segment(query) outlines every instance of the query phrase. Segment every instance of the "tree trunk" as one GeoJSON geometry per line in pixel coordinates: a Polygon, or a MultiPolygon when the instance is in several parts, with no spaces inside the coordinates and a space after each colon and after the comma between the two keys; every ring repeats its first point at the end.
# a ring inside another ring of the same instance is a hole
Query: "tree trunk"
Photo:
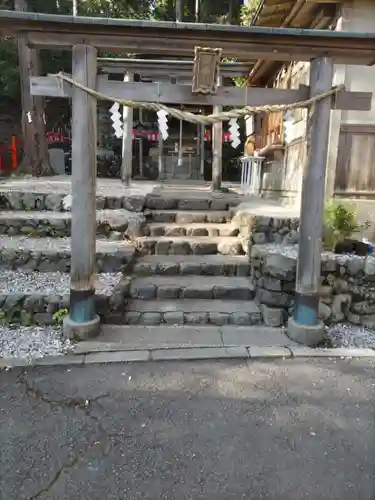
{"type": "Polygon", "coordinates": [[[178,22],[182,22],[183,20],[183,10],[184,6],[183,4],[183,0],[176,0],[176,21],[178,22]]]}
{"type": "Polygon", "coordinates": [[[229,25],[230,24],[234,24],[234,0],[229,0],[228,20],[229,25]]]}
{"type": "MultiPolygon", "coordinates": [[[[22,113],[22,126],[24,146],[24,156],[18,171],[24,173],[30,173],[36,176],[45,176],[54,175],[49,158],[48,149],[45,137],[44,114],[44,98],[32,96],[30,90],[29,78],[32,76],[38,76],[40,72],[40,61],[39,52],[35,49],[29,49],[25,37],[18,37],[18,52],[20,69],[21,87],[22,113]]],[[[15,0],[15,10],[26,11],[27,7],[25,0],[15,0]]]]}

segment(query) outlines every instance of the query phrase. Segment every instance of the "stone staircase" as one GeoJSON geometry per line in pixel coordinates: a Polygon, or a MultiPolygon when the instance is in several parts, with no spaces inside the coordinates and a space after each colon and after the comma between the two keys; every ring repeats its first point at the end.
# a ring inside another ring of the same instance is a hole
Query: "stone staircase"
{"type": "MultiPolygon", "coordinates": [[[[96,307],[103,324],[158,326],[156,325],[258,325],[262,323],[264,305],[258,299],[250,273],[248,245],[288,238],[292,231],[290,222],[259,216],[255,225],[247,218],[233,217],[234,209],[242,200],[239,195],[228,193],[211,193],[192,186],[181,189],[154,188],[149,194],[125,194],[121,184],[115,189],[110,187],[105,193],[99,190],[97,198],[96,287],[96,307]]],[[[71,181],[61,191],[45,183],[17,188],[13,184],[0,186],[0,322],[44,325],[55,324],[57,315],[66,313],[69,306],[71,213],[66,202],[71,181]]]]}
{"type": "Polygon", "coordinates": [[[239,202],[238,198],[226,197],[214,200],[149,198],[146,202],[148,223],[145,229],[146,236],[138,239],[139,253],[129,278],[128,297],[125,318],[127,324],[156,325],[160,324],[179,325],[183,324],[206,325],[252,325],[261,323],[261,313],[253,300],[254,290],[249,274],[249,262],[239,235],[239,228],[233,221],[229,206],[239,202]]]}

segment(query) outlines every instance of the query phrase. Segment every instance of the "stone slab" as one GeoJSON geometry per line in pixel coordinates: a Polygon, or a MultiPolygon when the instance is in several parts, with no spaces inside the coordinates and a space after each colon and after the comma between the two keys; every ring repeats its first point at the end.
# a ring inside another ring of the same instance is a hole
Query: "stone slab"
{"type": "Polygon", "coordinates": [[[260,313],[259,307],[252,301],[238,301],[234,300],[230,301],[222,300],[204,300],[182,299],[169,301],[159,300],[149,301],[135,300],[129,301],[127,308],[128,311],[148,312],[171,312],[175,311],[188,312],[217,312],[230,313],[237,312],[260,313]]]}
{"type": "Polygon", "coordinates": [[[85,356],[82,354],[73,354],[69,355],[53,356],[48,356],[41,358],[37,358],[31,363],[36,366],[48,366],[71,365],[79,365],[84,364],[85,360],[85,356]]]}
{"type": "Polygon", "coordinates": [[[249,300],[253,298],[254,290],[251,279],[247,277],[203,276],[180,276],[154,276],[151,278],[133,278],[129,290],[129,296],[135,299],[151,300],[156,298],[163,299],[214,299],[237,300],[249,300]]]}
{"type": "Polygon", "coordinates": [[[236,237],[240,230],[234,225],[227,223],[189,223],[185,224],[181,223],[150,223],[148,226],[149,235],[158,237],[161,236],[190,236],[203,237],[211,236],[215,237],[219,236],[226,237],[236,237]]]}
{"type": "Polygon", "coordinates": [[[55,174],[60,175],[65,175],[65,153],[63,149],[59,148],[51,148],[53,149],[49,149],[49,157],[51,165],[51,166],[55,174]]]}
{"type": "Polygon", "coordinates": [[[249,276],[250,272],[250,267],[248,257],[243,255],[227,255],[216,254],[212,255],[168,255],[168,257],[161,255],[145,255],[138,259],[133,268],[133,273],[140,276],[169,275],[194,275],[217,276],[249,276]]]}
{"type": "Polygon", "coordinates": [[[157,223],[174,223],[183,224],[206,223],[217,223],[215,224],[230,222],[231,220],[231,214],[227,211],[193,211],[195,212],[188,211],[166,210],[150,210],[150,222],[157,223]]]}
{"type": "Polygon", "coordinates": [[[172,360],[181,360],[226,359],[248,359],[249,355],[247,349],[244,347],[213,347],[209,348],[202,348],[180,349],[156,350],[151,351],[151,359],[155,361],[172,360]]]}
{"type": "Polygon", "coordinates": [[[328,348],[326,349],[312,348],[301,346],[289,346],[294,358],[295,357],[325,357],[330,358],[337,357],[341,358],[354,357],[375,357],[375,350],[362,348],[328,348]]]}
{"type": "Polygon", "coordinates": [[[241,243],[235,238],[227,237],[191,237],[185,236],[179,237],[165,236],[166,237],[145,237],[138,240],[139,247],[141,251],[149,254],[168,255],[187,255],[191,254],[196,255],[208,255],[212,254],[235,255],[240,255],[244,254],[241,243]]]}
{"type": "Polygon", "coordinates": [[[221,328],[223,342],[225,346],[232,346],[241,345],[249,347],[253,346],[266,347],[282,347],[291,344],[291,340],[286,335],[282,329],[260,326],[240,327],[242,326],[222,326],[221,328]]]}
{"type": "Polygon", "coordinates": [[[127,350],[129,351],[107,352],[100,352],[90,353],[85,356],[84,364],[109,363],[136,362],[149,361],[150,359],[150,351],[146,350],[127,350]]]}
{"type": "Polygon", "coordinates": [[[100,345],[103,344],[103,349],[110,350],[107,346],[117,346],[121,350],[126,349],[130,350],[137,349],[164,349],[180,347],[205,347],[222,346],[221,336],[219,328],[211,326],[205,327],[195,327],[185,326],[181,327],[165,326],[134,326],[120,325],[116,326],[108,325],[103,325],[99,336],[92,342],[88,341],[79,343],[75,348],[75,352],[89,352],[92,350],[100,350],[100,345]]]}
{"type": "Polygon", "coordinates": [[[257,325],[261,324],[261,314],[257,305],[252,301],[248,300],[246,301],[210,299],[206,300],[202,299],[198,300],[190,299],[177,299],[173,300],[130,300],[127,305],[127,311],[125,315],[125,324],[151,324],[149,321],[149,315],[155,316],[155,322],[151,323],[154,325],[165,323],[170,324],[170,315],[173,313],[177,320],[177,316],[175,313],[179,312],[180,324],[208,325],[208,324],[216,326],[225,324],[240,325],[257,325]]]}
{"type": "Polygon", "coordinates": [[[285,347],[275,346],[250,346],[249,349],[250,358],[288,358],[292,357],[292,353],[289,349],[285,347]]]}

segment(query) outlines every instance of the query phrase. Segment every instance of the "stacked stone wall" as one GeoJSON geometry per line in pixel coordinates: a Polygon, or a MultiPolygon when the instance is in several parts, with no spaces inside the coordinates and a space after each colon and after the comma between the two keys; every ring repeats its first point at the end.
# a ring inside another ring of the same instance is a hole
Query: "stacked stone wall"
{"type": "MultiPolygon", "coordinates": [[[[328,252],[322,254],[320,289],[319,317],[328,325],[343,322],[370,327],[375,327],[375,258],[371,256],[363,257],[352,255],[339,255],[328,252]]],[[[274,326],[284,325],[289,315],[293,315],[298,246],[274,245],[254,245],[251,252],[251,274],[255,291],[255,299],[260,306],[264,321],[267,325],[274,326]]]]}

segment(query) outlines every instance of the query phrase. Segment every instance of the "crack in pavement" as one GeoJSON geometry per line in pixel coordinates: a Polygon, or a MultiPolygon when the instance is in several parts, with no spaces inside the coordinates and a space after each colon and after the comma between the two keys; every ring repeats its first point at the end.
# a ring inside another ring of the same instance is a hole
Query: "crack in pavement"
{"type": "Polygon", "coordinates": [[[89,452],[95,445],[101,445],[103,444],[99,441],[93,439],[89,441],[89,442],[85,449],[81,453],[77,453],[70,462],[63,465],[57,471],[54,476],[48,484],[42,488],[36,493],[26,499],[28,500],[36,500],[44,494],[49,492],[53,488],[60,478],[64,472],[75,467],[89,452]]]}
{"type": "Polygon", "coordinates": [[[29,384],[25,376],[28,372],[24,371],[18,378],[25,385],[25,391],[27,396],[52,406],[58,406],[72,410],[77,409],[84,412],[85,416],[94,422],[97,427],[95,435],[88,442],[84,450],[78,453],[68,462],[62,465],[57,471],[47,485],[31,496],[26,500],[36,500],[44,494],[48,493],[56,484],[64,472],[77,466],[92,449],[95,446],[100,446],[103,456],[108,456],[112,447],[111,440],[119,444],[124,444],[122,439],[131,439],[143,436],[145,432],[133,434],[127,434],[119,432],[109,433],[103,426],[100,421],[100,417],[92,414],[91,407],[92,403],[96,403],[103,411],[103,406],[99,403],[100,399],[108,397],[111,393],[105,393],[91,399],[83,398],[49,399],[43,392],[29,384]]]}

